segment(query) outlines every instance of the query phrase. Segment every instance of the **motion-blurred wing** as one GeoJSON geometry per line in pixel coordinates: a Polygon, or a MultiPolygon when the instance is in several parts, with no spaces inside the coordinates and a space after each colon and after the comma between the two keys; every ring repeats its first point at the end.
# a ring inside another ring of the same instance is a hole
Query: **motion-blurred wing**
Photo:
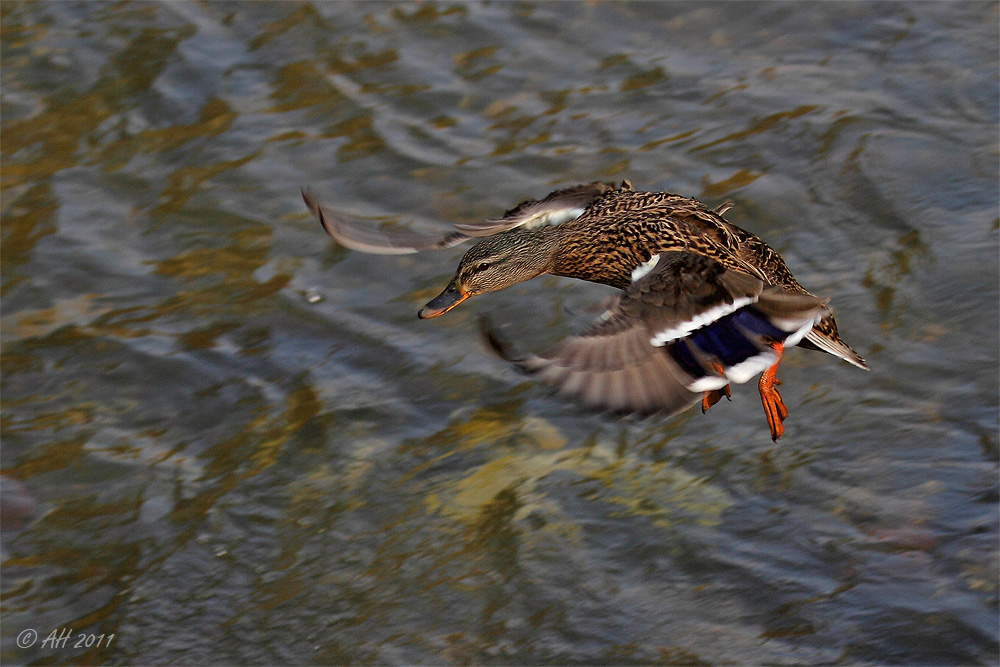
{"type": "Polygon", "coordinates": [[[409,230],[387,232],[374,228],[351,223],[339,216],[323,209],[311,195],[303,190],[302,195],[305,202],[312,213],[317,216],[327,234],[341,245],[350,249],[368,253],[389,255],[412,253],[427,250],[448,248],[468,240],[469,236],[456,232],[450,232],[443,234],[423,234],[409,230]]]}
{"type": "Polygon", "coordinates": [[[560,224],[578,218],[586,209],[589,204],[607,192],[616,189],[613,184],[601,182],[594,182],[552,192],[542,200],[528,200],[508,211],[500,218],[487,220],[481,223],[455,224],[454,226],[460,233],[470,236],[488,236],[520,226],[531,227],[560,224]]]}
{"type": "Polygon", "coordinates": [[[712,259],[689,252],[670,252],[657,255],[634,273],[634,282],[620,294],[613,305],[581,335],[564,339],[556,349],[544,355],[517,355],[485,325],[482,335],[497,354],[590,407],[625,412],[674,414],[697,402],[704,391],[720,388],[731,382],[745,382],[778,360],[769,343],[778,342],[797,343],[826,311],[821,301],[812,296],[788,293],[777,287],[767,287],[757,278],[728,269],[712,259]]]}
{"type": "Polygon", "coordinates": [[[602,334],[590,333],[565,339],[554,351],[540,355],[530,354],[518,355],[489,328],[488,324],[483,325],[483,335],[488,345],[502,358],[515,364],[521,369],[556,387],[560,393],[580,401],[589,407],[619,412],[648,414],[659,412],[671,414],[683,410],[696,402],[700,396],[686,388],[694,380],[660,349],[650,345],[646,330],[637,325],[602,334]]]}

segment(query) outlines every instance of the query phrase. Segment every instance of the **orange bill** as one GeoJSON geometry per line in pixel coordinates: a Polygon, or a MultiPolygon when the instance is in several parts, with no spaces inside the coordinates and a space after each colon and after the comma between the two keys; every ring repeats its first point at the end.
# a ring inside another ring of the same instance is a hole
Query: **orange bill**
{"type": "Polygon", "coordinates": [[[455,280],[452,280],[442,293],[426,304],[424,308],[419,311],[418,317],[422,319],[427,319],[437,317],[447,312],[471,296],[456,284],[455,280]]]}

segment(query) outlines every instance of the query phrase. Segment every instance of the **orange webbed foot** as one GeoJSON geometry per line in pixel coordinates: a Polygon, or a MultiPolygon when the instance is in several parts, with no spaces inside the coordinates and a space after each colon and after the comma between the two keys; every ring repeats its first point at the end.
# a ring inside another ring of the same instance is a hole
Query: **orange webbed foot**
{"type": "Polygon", "coordinates": [[[784,429],[782,423],[788,415],[788,411],[776,387],[781,383],[775,376],[784,346],[780,343],[775,343],[771,346],[778,356],[778,361],[762,373],[758,386],[766,416],[772,440],[776,442],[784,433],[784,429]]]}
{"type": "MultiPolygon", "coordinates": [[[[722,388],[705,391],[702,400],[702,410],[703,414],[720,400],[724,394],[728,400],[731,400],[731,392],[730,387],[727,383],[722,388]]],[[[717,377],[725,378],[725,373],[724,366],[717,360],[708,364],[717,377]]]]}
{"type": "Polygon", "coordinates": [[[731,400],[731,391],[728,384],[720,389],[715,389],[704,392],[702,403],[702,412],[704,413],[718,402],[724,396],[729,400],[731,400]]]}

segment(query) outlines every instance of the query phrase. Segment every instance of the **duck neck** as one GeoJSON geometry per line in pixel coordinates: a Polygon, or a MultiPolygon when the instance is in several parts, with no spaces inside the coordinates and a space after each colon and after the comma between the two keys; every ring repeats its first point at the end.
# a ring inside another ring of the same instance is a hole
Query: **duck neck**
{"type": "Polygon", "coordinates": [[[542,228],[518,230],[516,233],[526,236],[527,244],[533,250],[526,259],[530,263],[526,270],[532,273],[525,280],[541,275],[548,274],[560,275],[555,270],[559,262],[560,246],[564,235],[559,230],[559,226],[547,226],[542,228]]]}
{"type": "Polygon", "coordinates": [[[606,232],[602,237],[574,230],[568,223],[552,228],[553,244],[551,251],[551,265],[547,272],[559,276],[569,277],[612,286],[620,289],[629,285],[631,280],[631,269],[635,264],[631,253],[625,249],[627,245],[620,239],[611,237],[606,232]]]}

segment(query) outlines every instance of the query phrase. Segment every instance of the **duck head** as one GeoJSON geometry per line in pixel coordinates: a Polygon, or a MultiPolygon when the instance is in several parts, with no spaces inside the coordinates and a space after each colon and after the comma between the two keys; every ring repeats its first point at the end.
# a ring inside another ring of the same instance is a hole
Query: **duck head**
{"type": "Polygon", "coordinates": [[[472,296],[499,290],[530,279],[547,272],[552,264],[552,256],[555,246],[553,234],[546,232],[554,228],[544,228],[536,230],[517,229],[490,236],[470,248],[460,262],[454,277],[440,294],[429,302],[417,314],[422,320],[442,315],[472,296]]]}

